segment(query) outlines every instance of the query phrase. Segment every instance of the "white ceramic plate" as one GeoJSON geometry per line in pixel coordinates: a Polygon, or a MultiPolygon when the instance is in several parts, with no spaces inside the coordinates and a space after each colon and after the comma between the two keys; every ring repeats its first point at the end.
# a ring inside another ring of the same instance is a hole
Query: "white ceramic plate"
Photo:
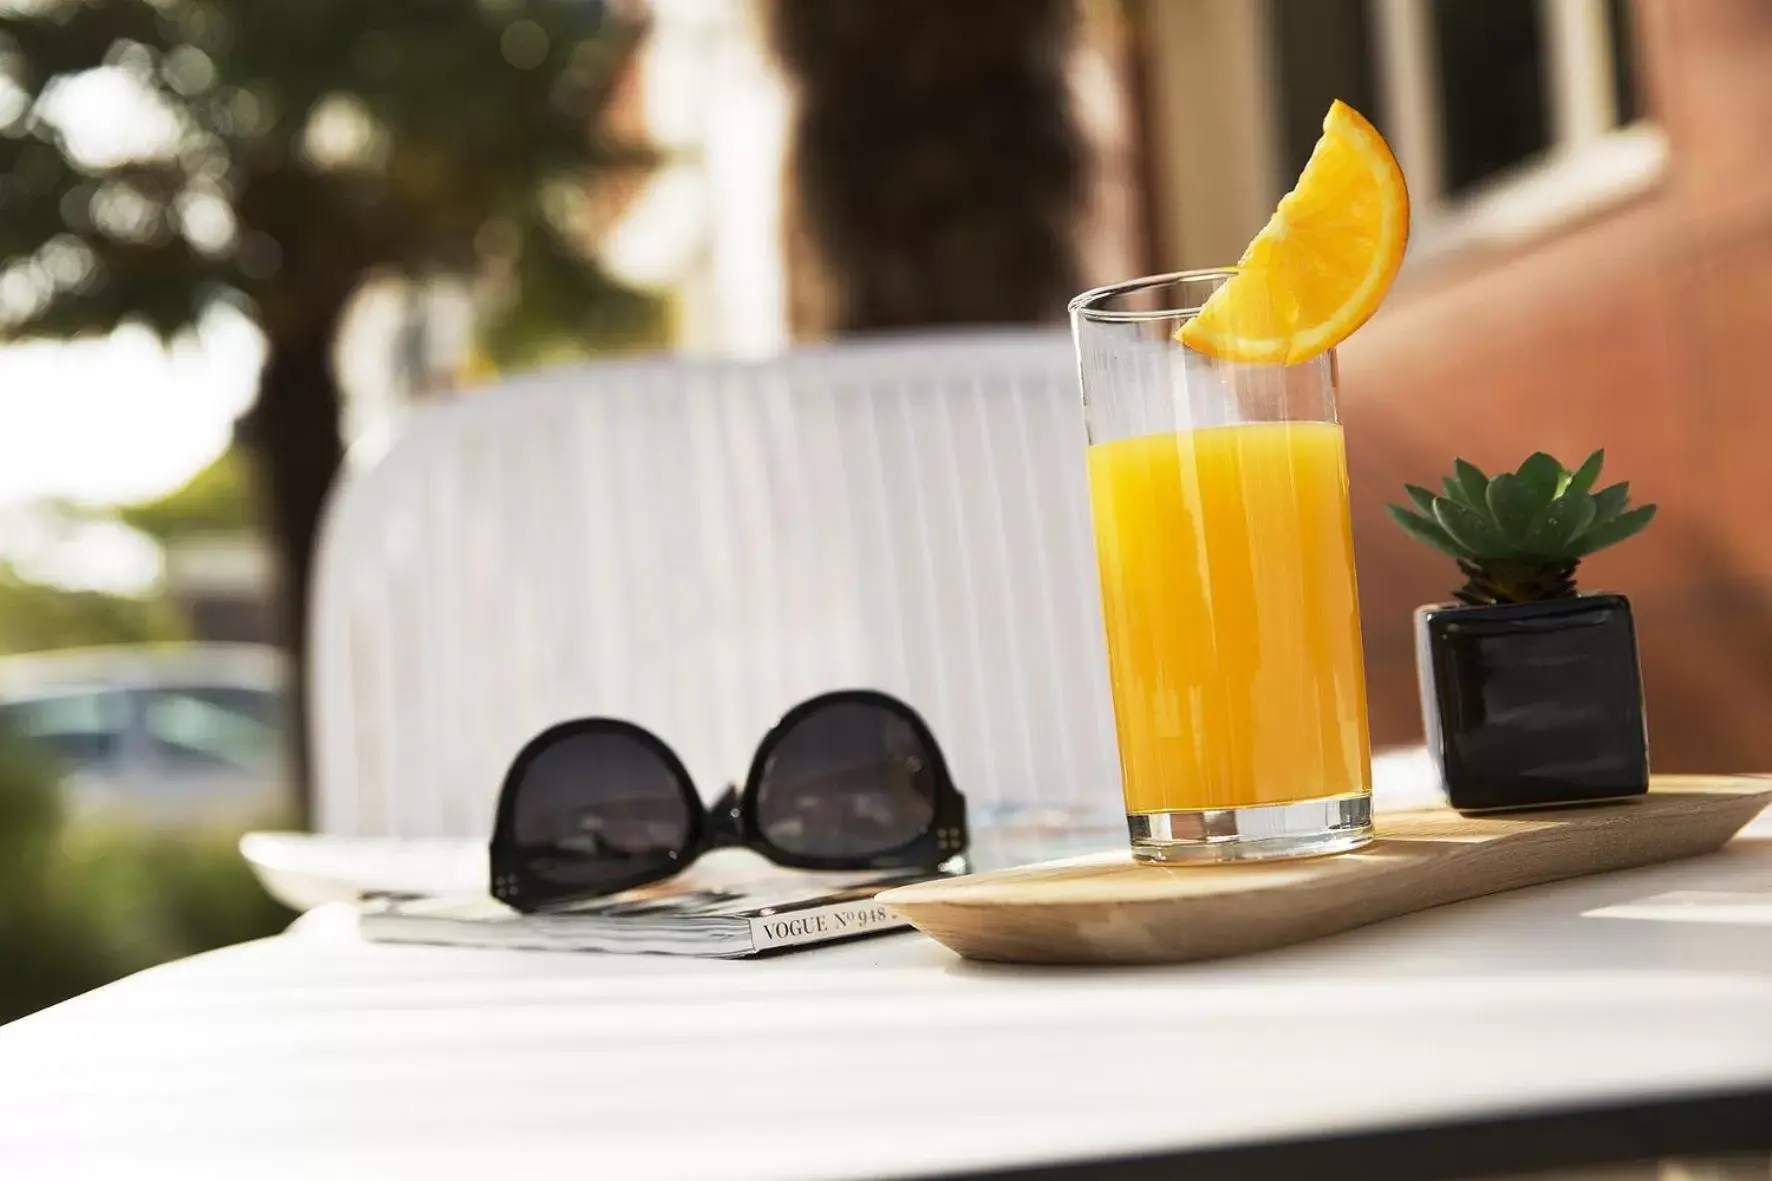
{"type": "Polygon", "coordinates": [[[354,903],[362,892],[464,893],[485,892],[488,888],[487,851],[483,840],[368,838],[285,832],[252,832],[241,837],[240,851],[268,892],[293,910],[304,911],[331,903],[354,903]]]}

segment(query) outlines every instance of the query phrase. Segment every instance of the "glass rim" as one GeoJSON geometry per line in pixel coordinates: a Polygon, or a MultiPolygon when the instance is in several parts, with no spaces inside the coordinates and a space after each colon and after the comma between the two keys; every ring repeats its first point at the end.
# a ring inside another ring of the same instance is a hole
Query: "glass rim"
{"type": "Polygon", "coordinates": [[[1107,323],[1137,323],[1191,316],[1199,313],[1204,304],[1176,308],[1118,310],[1095,306],[1113,298],[1181,283],[1232,278],[1244,268],[1232,266],[1179,271],[1139,277],[1093,288],[1074,297],[1067,306],[1071,316],[1107,323]]]}

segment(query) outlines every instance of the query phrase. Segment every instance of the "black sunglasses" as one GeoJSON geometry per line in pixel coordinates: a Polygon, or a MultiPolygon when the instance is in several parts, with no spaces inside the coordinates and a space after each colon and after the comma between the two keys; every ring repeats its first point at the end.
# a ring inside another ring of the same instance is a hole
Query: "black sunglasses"
{"type": "Polygon", "coordinates": [[[706,809],[679,757],[655,735],[628,722],[600,717],[564,722],[537,736],[517,755],[501,789],[490,855],[494,897],[523,912],[545,909],[645,885],[675,875],[709,849],[746,846],[779,865],[808,869],[846,870],[934,867],[965,850],[968,840],[964,802],[931,731],[909,706],[881,692],[848,690],[818,696],[790,710],[758,746],[742,793],[732,788],[706,809]]]}

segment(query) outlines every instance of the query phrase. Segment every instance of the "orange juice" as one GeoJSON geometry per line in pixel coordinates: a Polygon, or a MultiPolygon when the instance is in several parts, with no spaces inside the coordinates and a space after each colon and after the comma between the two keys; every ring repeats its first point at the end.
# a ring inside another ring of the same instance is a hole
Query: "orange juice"
{"type": "Polygon", "coordinates": [[[1122,439],[1089,447],[1088,462],[1113,695],[1127,812],[1150,813],[1250,807],[1369,792],[1370,758],[1343,435],[1339,426],[1324,422],[1247,423],[1122,439]]]}

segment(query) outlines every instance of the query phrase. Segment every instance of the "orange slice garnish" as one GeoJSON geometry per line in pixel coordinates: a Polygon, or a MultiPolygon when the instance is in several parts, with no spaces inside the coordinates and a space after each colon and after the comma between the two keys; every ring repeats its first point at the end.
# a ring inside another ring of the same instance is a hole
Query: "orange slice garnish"
{"type": "Polygon", "coordinates": [[[1223,285],[1176,335],[1184,345],[1217,359],[1254,364],[1294,364],[1311,359],[1347,339],[1375,312],[1392,284],[1404,257],[1409,227],[1409,200],[1403,175],[1384,139],[1361,114],[1337,100],[1324,120],[1323,132],[1297,183],[1241,257],[1238,274],[1223,285]]]}

